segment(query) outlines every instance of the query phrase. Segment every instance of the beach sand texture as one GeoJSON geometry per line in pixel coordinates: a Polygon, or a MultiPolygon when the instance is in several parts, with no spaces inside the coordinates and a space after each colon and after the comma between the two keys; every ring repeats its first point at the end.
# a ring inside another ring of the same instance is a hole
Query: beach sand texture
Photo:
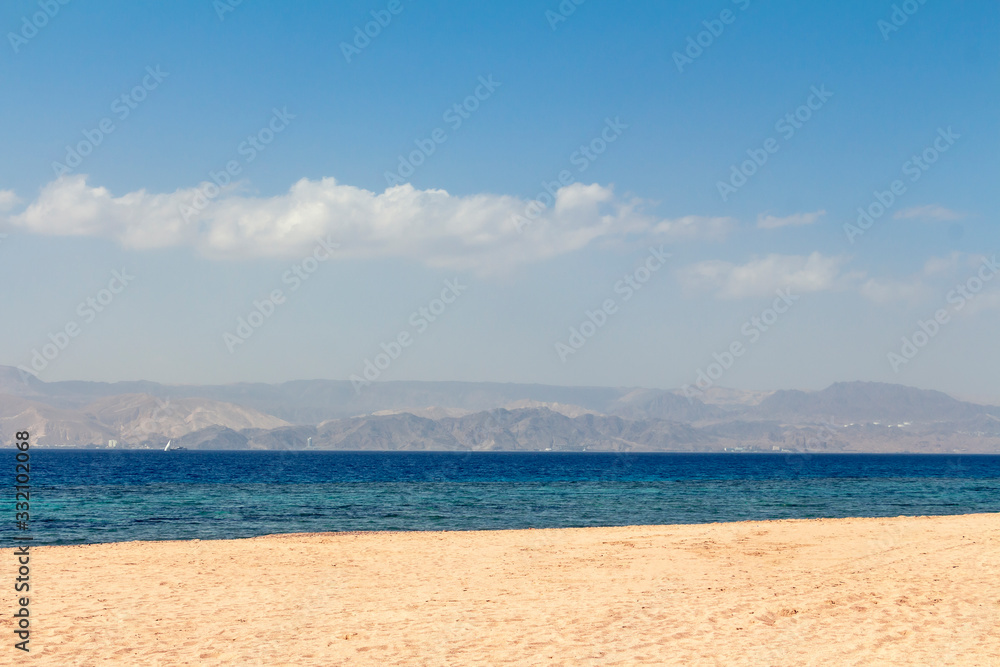
{"type": "MultiPolygon", "coordinates": [[[[242,540],[129,543],[32,548],[31,654],[15,651],[10,613],[3,613],[1,664],[80,665],[646,665],[1000,665],[1000,514],[942,517],[778,521],[699,525],[504,531],[281,535],[242,540]]],[[[11,548],[3,562],[4,589],[16,577],[11,548]]],[[[5,610],[14,608],[13,592],[6,593],[5,610]]]]}

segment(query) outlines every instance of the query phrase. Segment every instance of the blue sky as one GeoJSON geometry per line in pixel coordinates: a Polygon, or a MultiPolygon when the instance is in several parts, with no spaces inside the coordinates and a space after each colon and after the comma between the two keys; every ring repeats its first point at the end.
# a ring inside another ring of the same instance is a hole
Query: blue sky
{"type": "Polygon", "coordinates": [[[223,382],[356,377],[402,332],[412,343],[378,369],[377,379],[477,380],[680,388],[719,362],[718,386],[819,388],[838,380],[880,380],[940,389],[963,396],[1000,401],[995,333],[1000,320],[1000,281],[987,280],[963,308],[948,295],[1000,249],[997,228],[1000,7],[991,2],[857,2],[565,3],[551,2],[471,3],[409,2],[278,3],[245,0],[226,12],[210,0],[123,3],[6,2],[0,14],[3,29],[0,188],[0,273],[5,311],[18,322],[0,331],[0,363],[33,368],[42,379],[148,379],[169,382],[223,382]],[[851,244],[844,228],[899,178],[906,190],[851,244]],[[766,311],[785,287],[800,298],[752,342],[743,325],[766,311]],[[456,278],[467,288],[423,329],[410,319],[456,278]],[[628,299],[614,287],[648,260],[650,246],[671,254],[628,299]],[[283,276],[312,255],[320,238],[339,246],[298,288],[283,276]],[[947,321],[905,362],[892,363],[921,327],[943,308],[947,321]],[[89,322],[85,306],[123,269],[134,277],[89,322]],[[765,153],[767,160],[734,192],[719,196],[733,166],[765,153]],[[282,302],[245,338],[236,330],[275,289],[282,302]],[[347,60],[344,47],[374,16],[386,23],[347,60]],[[573,334],[609,298],[615,307],[591,337],[573,334]],[[389,192],[387,176],[423,145],[418,165],[389,192]],[[71,146],[101,140],[73,169],[61,170],[71,146]],[[229,164],[239,172],[221,192],[202,186],[229,164]],[[937,161],[915,172],[906,163],[927,149],[937,161]],[[544,201],[542,182],[560,188],[556,203],[544,201]],[[736,341],[746,350],[729,365],[724,352],[736,341]],[[775,124],[798,111],[793,135],[775,124]],[[65,341],[58,333],[75,323],[80,331],[65,341]],[[578,152],[593,141],[600,155],[578,152]]]}

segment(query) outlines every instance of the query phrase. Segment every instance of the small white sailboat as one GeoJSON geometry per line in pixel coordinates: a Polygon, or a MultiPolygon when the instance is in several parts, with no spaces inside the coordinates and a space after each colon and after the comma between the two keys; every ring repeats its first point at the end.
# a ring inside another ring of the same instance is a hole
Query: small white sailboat
{"type": "Polygon", "coordinates": [[[170,440],[168,440],[168,442],[165,447],[163,451],[169,451],[170,445],[172,441],[170,440]]]}

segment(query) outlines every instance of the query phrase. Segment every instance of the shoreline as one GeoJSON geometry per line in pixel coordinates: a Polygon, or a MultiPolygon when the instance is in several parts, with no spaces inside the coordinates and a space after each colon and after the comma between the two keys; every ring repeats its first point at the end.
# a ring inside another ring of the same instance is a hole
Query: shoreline
{"type": "MultiPolygon", "coordinates": [[[[759,450],[749,449],[743,450],[727,449],[681,450],[641,449],[623,451],[614,449],[551,450],[547,449],[326,449],[305,449],[293,448],[271,449],[259,448],[231,449],[185,448],[166,452],[213,453],[313,453],[370,454],[453,454],[461,455],[482,454],[592,454],[629,456],[666,454],[687,455],[752,455],[813,457],[832,456],[906,456],[929,457],[1000,457],[1000,450],[982,451],[978,450],[960,451],[934,451],[928,452],[892,449],[883,451],[859,450],[759,450]]],[[[72,447],[35,445],[32,451],[89,452],[164,452],[157,447],[72,447]]],[[[15,450],[15,447],[0,447],[0,449],[15,450]]]]}
{"type": "MultiPolygon", "coordinates": [[[[417,530],[365,530],[271,533],[245,537],[167,538],[160,540],[131,540],[61,544],[46,544],[32,541],[32,549],[83,547],[122,544],[168,544],[234,542],[275,538],[330,537],[366,535],[381,535],[385,536],[418,534],[437,535],[480,533],[496,533],[500,534],[522,532],[608,530],[625,529],[660,529],[685,527],[736,526],[750,524],[766,524],[847,521],[861,520],[932,519],[955,517],[1000,517],[1000,512],[976,512],[953,514],[906,514],[894,515],[796,518],[750,519],[730,521],[652,524],[626,524],[599,526],[572,526],[533,528],[517,528],[417,530]]],[[[0,547],[4,549],[13,548],[16,543],[0,547]]]]}
{"type": "MultiPolygon", "coordinates": [[[[33,614],[32,660],[44,664],[323,664],[396,665],[419,664],[721,664],[892,664],[989,665],[1000,657],[1000,513],[888,518],[790,519],[703,524],[470,531],[384,531],[341,533],[281,533],[251,538],[42,546],[32,548],[33,614]]],[[[0,632],[10,633],[10,618],[1,618],[0,632]]]]}

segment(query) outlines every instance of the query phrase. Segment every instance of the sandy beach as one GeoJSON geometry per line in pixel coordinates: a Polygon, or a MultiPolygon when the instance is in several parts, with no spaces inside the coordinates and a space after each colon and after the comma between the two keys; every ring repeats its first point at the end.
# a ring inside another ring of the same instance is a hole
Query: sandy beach
{"type": "MultiPolygon", "coordinates": [[[[3,614],[4,664],[87,665],[762,665],[1000,665],[1000,514],[880,519],[802,520],[699,525],[512,531],[279,535],[244,540],[128,543],[32,548],[31,654],[13,649],[11,613],[3,614]]],[[[14,581],[14,557],[3,558],[3,581],[14,581]]],[[[13,609],[12,592],[6,593],[5,609],[13,609]]]]}

